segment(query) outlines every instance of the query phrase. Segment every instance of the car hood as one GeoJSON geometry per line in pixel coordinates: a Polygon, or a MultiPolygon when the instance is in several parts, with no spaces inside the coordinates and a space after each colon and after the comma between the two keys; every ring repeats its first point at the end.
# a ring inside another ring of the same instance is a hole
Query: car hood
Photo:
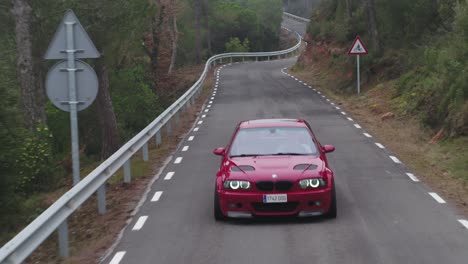
{"type": "Polygon", "coordinates": [[[318,177],[322,176],[325,169],[325,163],[320,156],[258,156],[256,157],[238,157],[229,159],[224,165],[225,167],[225,174],[227,178],[242,180],[256,181],[275,180],[295,180],[310,177],[318,177]],[[274,173],[277,177],[273,177],[274,173]]]}

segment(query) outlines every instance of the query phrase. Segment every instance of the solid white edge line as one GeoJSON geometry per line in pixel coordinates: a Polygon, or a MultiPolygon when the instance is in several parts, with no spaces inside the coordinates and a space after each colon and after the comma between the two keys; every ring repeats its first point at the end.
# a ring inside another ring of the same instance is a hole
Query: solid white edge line
{"type": "Polygon", "coordinates": [[[177,157],[174,162],[176,164],[182,163],[181,162],[183,158],[181,157],[177,157]]]}
{"type": "Polygon", "coordinates": [[[126,251],[120,251],[116,253],[112,259],[109,264],[119,264],[120,262],[123,258],[126,253],[126,251]]]}
{"type": "Polygon", "coordinates": [[[190,136],[188,139],[188,141],[193,141],[194,137],[195,136],[190,136]]]}
{"type": "Polygon", "coordinates": [[[434,192],[429,192],[429,196],[430,194],[437,202],[442,204],[446,203],[446,201],[436,193],[434,192]]]}
{"type": "MultiPolygon", "coordinates": [[[[161,196],[162,196],[163,192],[164,191],[156,191],[151,200],[151,202],[155,202],[159,201],[161,196]]],[[[171,175],[171,179],[174,174],[173,172],[171,175]]]]}
{"type": "Polygon", "coordinates": [[[411,180],[415,182],[419,182],[419,180],[414,174],[410,173],[406,173],[406,174],[411,180]]]}
{"type": "Polygon", "coordinates": [[[384,149],[385,148],[382,144],[378,143],[375,143],[379,148],[384,149]]]}
{"type": "Polygon", "coordinates": [[[148,218],[148,216],[140,216],[139,218],[132,229],[132,231],[137,231],[141,229],[143,227],[145,223],[148,218]]]}
{"type": "Polygon", "coordinates": [[[458,219],[459,222],[467,229],[468,229],[468,221],[464,219],[458,219]]]}
{"type": "Polygon", "coordinates": [[[401,164],[401,162],[397,157],[393,156],[388,156],[396,163],[401,164]]]}
{"type": "Polygon", "coordinates": [[[184,152],[188,150],[189,148],[189,146],[185,146],[182,148],[182,152],[184,152]]]}
{"type": "Polygon", "coordinates": [[[371,138],[373,137],[371,135],[367,133],[363,133],[366,137],[371,138]]]}
{"type": "MultiPolygon", "coordinates": [[[[168,172],[164,178],[164,180],[170,180],[173,176],[175,173],[176,172],[170,171],[172,172],[168,172]]],[[[154,198],[155,200],[156,195],[155,193],[155,195],[152,199],[152,202],[154,198]]],[[[156,202],[158,198],[159,199],[158,197],[156,200],[156,202]]]]}
{"type": "Polygon", "coordinates": [[[358,124],[354,124],[355,127],[359,129],[362,127],[358,124]]]}

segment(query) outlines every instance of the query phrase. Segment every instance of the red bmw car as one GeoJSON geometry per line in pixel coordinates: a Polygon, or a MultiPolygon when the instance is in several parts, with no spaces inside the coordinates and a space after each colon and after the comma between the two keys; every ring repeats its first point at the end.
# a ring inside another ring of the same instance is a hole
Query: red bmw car
{"type": "Polygon", "coordinates": [[[220,169],[216,176],[216,185],[214,199],[214,215],[216,220],[222,220],[228,217],[233,218],[250,218],[256,216],[274,216],[295,215],[300,217],[317,216],[321,215],[331,218],[336,218],[337,209],[333,171],[329,167],[325,154],[334,151],[334,146],[320,144],[306,120],[292,119],[264,119],[260,120],[243,121],[237,126],[234,134],[228,146],[224,148],[215,148],[214,154],[222,156],[220,169]]]}

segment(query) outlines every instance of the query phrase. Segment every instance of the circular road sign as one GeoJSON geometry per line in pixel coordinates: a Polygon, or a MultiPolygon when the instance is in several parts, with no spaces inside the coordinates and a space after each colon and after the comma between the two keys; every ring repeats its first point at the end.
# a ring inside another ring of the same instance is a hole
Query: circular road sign
{"type": "MultiPolygon", "coordinates": [[[[46,92],[48,97],[56,107],[64,111],[70,112],[68,101],[69,101],[68,72],[63,70],[67,68],[67,61],[62,61],[55,64],[49,71],[46,78],[46,92]]],[[[76,71],[76,89],[77,101],[80,102],[77,106],[78,111],[84,110],[92,104],[96,97],[98,92],[98,79],[96,74],[92,67],[85,62],[77,60],[74,67],[81,70],[76,71]]]]}

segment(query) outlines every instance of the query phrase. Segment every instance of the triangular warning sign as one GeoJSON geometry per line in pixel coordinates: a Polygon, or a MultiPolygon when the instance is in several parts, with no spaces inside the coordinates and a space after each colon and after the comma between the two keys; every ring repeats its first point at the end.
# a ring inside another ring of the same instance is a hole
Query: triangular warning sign
{"type": "Polygon", "coordinates": [[[367,49],[362,41],[359,36],[357,36],[353,43],[353,44],[351,48],[348,53],[350,55],[357,55],[368,54],[368,50],[367,49]]]}
{"type": "Polygon", "coordinates": [[[74,49],[81,51],[74,54],[76,59],[91,58],[96,58],[101,57],[95,46],[91,40],[76,16],[72,10],[68,10],[63,18],[45,55],[44,58],[49,60],[54,59],[67,59],[67,54],[65,51],[67,48],[67,33],[66,24],[73,23],[73,35],[74,49]]]}

